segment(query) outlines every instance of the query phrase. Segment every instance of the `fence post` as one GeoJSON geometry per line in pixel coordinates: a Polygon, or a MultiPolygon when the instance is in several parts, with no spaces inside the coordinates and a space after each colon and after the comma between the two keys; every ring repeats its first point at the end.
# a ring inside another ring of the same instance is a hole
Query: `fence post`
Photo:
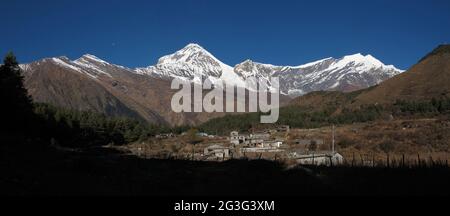
{"type": "Polygon", "coordinates": [[[402,166],[404,169],[405,165],[405,156],[406,155],[402,154],[402,166]]]}
{"type": "Polygon", "coordinates": [[[416,155],[418,156],[418,167],[422,166],[421,165],[421,163],[420,154],[416,155]]]}
{"type": "Polygon", "coordinates": [[[352,156],[352,160],[351,165],[353,168],[355,159],[355,154],[353,151],[352,156]]]}
{"type": "Polygon", "coordinates": [[[372,158],[372,168],[376,167],[375,166],[375,157],[373,153],[372,158]]]}
{"type": "Polygon", "coordinates": [[[387,155],[387,168],[390,168],[390,156],[388,152],[387,155]]]}

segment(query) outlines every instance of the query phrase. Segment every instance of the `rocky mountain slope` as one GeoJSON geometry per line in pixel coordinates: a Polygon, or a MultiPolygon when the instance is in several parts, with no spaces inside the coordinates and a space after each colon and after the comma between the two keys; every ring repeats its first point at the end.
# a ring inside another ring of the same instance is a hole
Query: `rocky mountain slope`
{"type": "MultiPolygon", "coordinates": [[[[225,113],[175,113],[170,109],[172,96],[177,91],[170,88],[172,78],[179,78],[200,85],[200,80],[194,77],[202,76],[209,79],[214,83],[223,82],[235,85],[241,88],[245,87],[245,79],[251,76],[268,79],[272,76],[280,77],[280,86],[282,94],[290,96],[302,95],[311,91],[328,90],[351,91],[375,85],[402,72],[393,66],[387,66],[377,60],[370,55],[364,56],[360,54],[344,57],[340,59],[329,58],[298,66],[278,66],[256,63],[249,60],[237,65],[233,68],[220,61],[210,53],[197,44],[190,44],[173,54],[161,57],[156,65],[143,68],[132,69],[109,63],[94,56],[87,54],[73,61],[65,57],[50,58],[44,59],[28,64],[21,65],[25,76],[25,84],[35,101],[49,103],[59,106],[80,110],[91,110],[113,116],[126,116],[144,120],[152,123],[173,125],[190,124],[197,124],[213,118],[225,115],[225,113]]],[[[281,105],[285,104],[291,99],[281,95],[281,105]]]]}
{"type": "Polygon", "coordinates": [[[298,98],[293,99],[289,104],[304,107],[309,107],[314,109],[318,109],[332,106],[350,108],[357,108],[363,105],[371,105],[375,104],[382,105],[393,105],[397,100],[406,101],[429,101],[434,98],[437,99],[450,98],[450,45],[441,45],[428,54],[415,65],[405,72],[385,81],[378,85],[373,87],[349,93],[335,92],[313,92],[298,98]]]}
{"type": "Polygon", "coordinates": [[[160,114],[152,109],[144,109],[141,104],[129,99],[123,95],[129,94],[129,87],[125,84],[131,79],[138,80],[134,74],[121,67],[106,63],[90,55],[86,55],[75,61],[71,61],[64,57],[44,59],[33,63],[21,66],[24,72],[25,78],[25,85],[35,102],[43,102],[78,110],[89,110],[113,116],[126,116],[144,120],[155,123],[163,123],[164,121],[160,114]]]}
{"type": "MultiPolygon", "coordinates": [[[[108,63],[92,55],[85,55],[73,62],[66,57],[48,58],[28,64],[21,65],[25,78],[25,85],[35,102],[48,103],[67,108],[79,110],[89,110],[113,116],[125,116],[142,120],[156,124],[174,125],[197,124],[213,118],[225,115],[225,113],[176,113],[172,111],[171,106],[172,96],[179,90],[172,90],[170,80],[139,74],[131,69],[108,63]]],[[[286,103],[287,98],[281,98],[282,103],[286,103]]]]}
{"type": "Polygon", "coordinates": [[[441,45],[435,49],[419,61],[419,62],[406,72],[399,75],[382,83],[377,87],[358,96],[356,99],[359,103],[392,103],[398,100],[415,100],[413,101],[428,100],[435,98],[450,97],[450,45],[441,45]]]}

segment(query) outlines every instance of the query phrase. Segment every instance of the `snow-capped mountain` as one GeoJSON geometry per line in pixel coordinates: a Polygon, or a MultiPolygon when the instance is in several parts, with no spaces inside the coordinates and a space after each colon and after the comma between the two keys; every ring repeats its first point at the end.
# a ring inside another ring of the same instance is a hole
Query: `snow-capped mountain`
{"type": "MultiPolygon", "coordinates": [[[[271,81],[269,77],[279,77],[281,93],[293,97],[313,91],[326,90],[352,91],[375,85],[403,71],[391,66],[385,65],[370,55],[355,54],[338,59],[328,58],[298,66],[276,66],[268,64],[262,64],[247,60],[233,67],[226,65],[200,46],[195,44],[190,44],[179,51],[161,58],[156,65],[143,68],[132,69],[109,63],[93,55],[87,54],[75,60],[71,60],[66,57],[47,58],[27,64],[21,65],[25,78],[25,85],[35,101],[53,104],[58,106],[81,110],[91,110],[113,116],[126,116],[145,120],[149,122],[176,125],[195,124],[206,121],[211,118],[226,115],[222,113],[187,113],[181,114],[173,112],[169,109],[172,95],[177,91],[171,89],[170,81],[176,77],[197,83],[201,80],[192,79],[199,74],[215,83],[223,82],[244,88],[246,79],[253,76],[271,81]]],[[[282,95],[283,100],[290,101],[288,97],[282,95]]]]}
{"type": "Polygon", "coordinates": [[[79,73],[84,74],[94,79],[98,79],[99,77],[106,76],[112,78],[112,75],[118,70],[122,70],[130,72],[133,72],[133,70],[117,65],[109,63],[93,55],[89,54],[86,54],[76,60],[72,61],[68,58],[64,56],[60,57],[47,58],[30,64],[24,64],[20,66],[25,71],[33,69],[33,65],[48,64],[48,63],[57,65],[72,71],[75,71],[79,73]]]}
{"type": "Polygon", "coordinates": [[[194,80],[194,77],[198,77],[209,78],[214,83],[222,80],[228,83],[236,85],[240,87],[245,87],[244,81],[235,73],[232,67],[223,63],[206,50],[197,44],[188,44],[187,46],[173,54],[167,55],[159,59],[158,63],[154,66],[150,66],[146,68],[138,68],[134,71],[139,74],[146,74],[154,77],[165,78],[178,78],[196,81],[197,83],[201,80],[194,80]]]}
{"type": "MultiPolygon", "coordinates": [[[[194,77],[201,77],[209,79],[215,84],[223,81],[228,84],[245,87],[245,80],[250,77],[262,78],[268,80],[270,85],[270,77],[278,77],[280,81],[280,92],[291,97],[299,96],[310,92],[327,90],[348,91],[353,91],[373,86],[402,72],[392,65],[386,65],[370,55],[354,54],[337,59],[331,57],[297,66],[278,66],[259,63],[247,60],[235,66],[234,68],[220,61],[209,52],[197,44],[191,44],[172,54],[161,57],[156,65],[143,68],[130,69],[125,67],[109,63],[93,55],[87,54],[76,60],[72,61],[65,57],[49,58],[40,61],[50,61],[62,67],[85,74],[94,79],[104,76],[111,78],[119,72],[127,72],[167,80],[178,78],[197,83],[201,80],[194,80],[194,77]]],[[[22,65],[22,67],[29,67],[29,65],[22,65]]]]}
{"type": "Polygon", "coordinates": [[[282,94],[293,96],[299,96],[313,91],[328,90],[351,91],[362,89],[375,85],[402,72],[402,71],[391,65],[385,65],[371,55],[354,54],[339,59],[331,58],[324,59],[297,66],[276,66],[268,64],[257,63],[250,60],[247,60],[237,65],[233,68],[223,63],[206,50],[199,45],[195,44],[190,44],[173,54],[162,57],[155,66],[150,66],[146,68],[139,68],[135,70],[136,73],[149,75],[155,77],[171,79],[176,77],[197,82],[200,80],[193,80],[194,76],[202,76],[208,78],[214,82],[223,80],[227,83],[234,84],[241,87],[245,86],[244,80],[250,76],[266,79],[269,81],[272,76],[279,77],[280,83],[280,90],[282,94]]]}
{"type": "Polygon", "coordinates": [[[314,91],[331,90],[348,91],[352,91],[361,89],[376,85],[402,72],[404,72],[391,65],[385,65],[371,55],[363,55],[358,53],[353,55],[346,56],[340,59],[328,58],[298,66],[277,66],[266,64],[256,63],[249,60],[235,66],[235,72],[245,79],[251,76],[262,77],[267,79],[272,76],[279,77],[280,83],[280,91],[284,94],[292,96],[299,96],[314,91]]]}

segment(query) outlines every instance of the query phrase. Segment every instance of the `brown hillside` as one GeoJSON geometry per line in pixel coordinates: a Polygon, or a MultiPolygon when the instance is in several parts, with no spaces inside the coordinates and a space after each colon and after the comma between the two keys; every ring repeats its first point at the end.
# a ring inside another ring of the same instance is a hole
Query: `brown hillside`
{"type": "MultiPolygon", "coordinates": [[[[144,119],[136,112],[129,108],[106,89],[93,80],[88,78],[82,74],[64,71],[59,67],[53,64],[49,64],[45,62],[41,62],[38,67],[34,67],[34,70],[25,72],[25,85],[35,101],[53,104],[72,109],[79,110],[89,110],[111,116],[126,116],[139,119],[144,119]]],[[[157,121],[157,119],[147,119],[150,121],[157,121]]]]}
{"type": "Polygon", "coordinates": [[[415,101],[428,100],[435,98],[450,97],[450,45],[441,45],[423,58],[409,70],[386,81],[377,86],[362,90],[348,93],[336,92],[313,92],[303,96],[296,98],[291,101],[290,105],[298,106],[304,108],[316,109],[333,108],[356,108],[362,105],[377,104],[383,104],[387,105],[392,104],[399,100],[415,101]]]}
{"type": "Polygon", "coordinates": [[[289,105],[297,106],[308,109],[312,109],[319,110],[331,108],[337,108],[337,109],[346,107],[351,104],[355,103],[356,97],[364,92],[371,90],[373,87],[367,89],[351,92],[327,91],[312,92],[301,97],[296,98],[291,101],[289,105]]]}
{"type": "MultiPolygon", "coordinates": [[[[153,123],[171,125],[195,125],[207,121],[212,118],[224,116],[227,113],[209,113],[205,112],[197,113],[176,113],[171,110],[171,102],[172,96],[179,90],[172,90],[170,80],[154,78],[149,76],[136,74],[126,68],[118,67],[111,65],[101,65],[103,70],[108,72],[109,75],[96,73],[94,78],[69,66],[70,63],[68,59],[60,58],[58,62],[64,62],[68,65],[63,66],[54,60],[46,59],[24,66],[25,85],[34,101],[48,103],[58,106],[78,110],[89,110],[105,114],[109,116],[125,116],[147,121],[153,123]]],[[[285,104],[291,99],[286,96],[280,96],[280,104],[285,104]]],[[[248,106],[248,94],[247,92],[246,103],[248,106]]],[[[204,90],[204,95],[208,92],[204,90]]]]}
{"type": "Polygon", "coordinates": [[[425,57],[418,63],[406,72],[392,78],[382,83],[378,86],[369,91],[360,94],[356,99],[358,104],[371,104],[378,103],[383,104],[392,103],[398,100],[428,100],[432,98],[446,97],[450,97],[450,45],[441,45],[425,57]]]}

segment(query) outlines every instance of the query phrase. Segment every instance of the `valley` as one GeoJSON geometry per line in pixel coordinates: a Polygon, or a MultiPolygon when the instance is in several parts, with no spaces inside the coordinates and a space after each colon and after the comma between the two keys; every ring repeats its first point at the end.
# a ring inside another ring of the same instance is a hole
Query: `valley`
{"type": "MultiPolygon", "coordinates": [[[[366,83],[365,87],[336,89],[327,86],[311,92],[297,89],[303,96],[281,95],[280,120],[275,124],[259,124],[259,113],[236,113],[229,115],[222,113],[175,113],[168,108],[174,90],[170,89],[170,79],[163,74],[156,75],[155,70],[184,71],[170,64],[179,66],[178,60],[188,61],[180,65],[185,68],[192,59],[206,61],[213,78],[227,81],[223,76],[231,71],[221,63],[213,63],[216,59],[203,51],[197,52],[188,58],[185,54],[200,47],[192,44],[175,55],[161,58],[159,67],[135,70],[111,64],[88,54],[75,61],[64,58],[52,58],[20,66],[23,71],[25,85],[33,100],[29,123],[14,122],[16,128],[23,127],[3,136],[10,145],[1,147],[3,156],[0,165],[8,174],[0,178],[0,187],[8,194],[35,194],[176,195],[236,195],[261,194],[302,196],[313,195],[371,195],[378,194],[401,195],[431,194],[439,195],[448,193],[448,170],[450,130],[448,86],[443,84],[450,76],[448,69],[450,54],[448,46],[438,48],[407,71],[401,71],[384,81],[366,83]],[[28,146],[30,151],[23,151],[22,146],[28,146]],[[382,189],[371,186],[384,185],[382,189]],[[246,187],[255,184],[259,187],[246,187]]],[[[354,55],[337,60],[328,59],[297,67],[289,67],[280,70],[290,70],[310,67],[319,68],[340,65],[343,60],[348,70],[363,70],[357,73],[372,73],[374,68],[383,69],[394,67],[377,65],[372,56],[354,55]],[[318,66],[328,61],[334,61],[327,66],[318,66]]],[[[239,76],[246,76],[244,71],[263,71],[274,76],[277,71],[267,72],[268,65],[258,66],[247,60],[247,68],[234,69],[239,76]]],[[[194,83],[198,81],[185,78],[187,82],[194,83]]],[[[251,89],[244,89],[248,97],[251,89]]],[[[285,81],[281,81],[283,86],[290,85],[285,81]]]]}

